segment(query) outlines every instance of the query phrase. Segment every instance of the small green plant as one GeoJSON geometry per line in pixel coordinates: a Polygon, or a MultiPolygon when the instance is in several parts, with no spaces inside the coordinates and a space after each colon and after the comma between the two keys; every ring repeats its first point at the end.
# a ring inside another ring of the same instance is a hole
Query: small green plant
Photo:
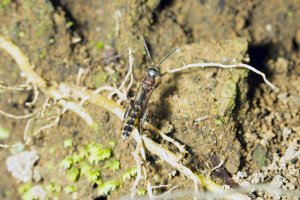
{"type": "Polygon", "coordinates": [[[90,153],[89,157],[88,159],[91,164],[98,164],[99,162],[104,160],[110,158],[112,150],[109,148],[96,148],[94,147],[90,153]]]}
{"type": "Polygon", "coordinates": [[[223,125],[223,122],[221,118],[216,118],[215,121],[214,121],[217,126],[219,126],[223,125]]]}
{"type": "Polygon", "coordinates": [[[24,189],[21,194],[21,199],[24,200],[29,200],[42,199],[46,199],[46,194],[47,196],[45,189],[44,191],[44,187],[41,185],[31,185],[31,187],[27,187],[30,185],[26,185],[28,186],[24,186],[26,187],[22,189],[24,189]]]}
{"type": "Polygon", "coordinates": [[[66,28],[68,29],[72,27],[74,24],[74,22],[70,21],[69,20],[66,24],[66,28]]]}
{"type": "Polygon", "coordinates": [[[144,196],[146,193],[146,189],[144,188],[140,189],[137,191],[137,193],[139,196],[144,196]]]}
{"type": "Polygon", "coordinates": [[[64,187],[63,191],[67,194],[73,193],[77,191],[76,187],[73,185],[69,186],[64,187]]]}
{"type": "Polygon", "coordinates": [[[1,0],[0,3],[0,9],[5,9],[11,2],[11,0],[1,0]]]}
{"type": "Polygon", "coordinates": [[[103,49],[104,47],[104,43],[102,41],[98,41],[96,44],[96,48],[99,49],[103,49]]]}
{"type": "Polygon", "coordinates": [[[78,163],[82,161],[84,158],[84,156],[83,155],[79,153],[80,154],[74,153],[72,156],[73,161],[74,163],[78,163]]]}
{"type": "Polygon", "coordinates": [[[104,166],[106,168],[110,169],[111,171],[115,171],[119,169],[120,169],[120,162],[117,160],[110,160],[106,162],[104,166]]]}
{"type": "Polygon", "coordinates": [[[89,173],[89,170],[90,172],[93,168],[94,167],[85,162],[82,162],[80,165],[81,172],[83,175],[87,175],[85,174],[89,173]]]}
{"type": "Polygon", "coordinates": [[[4,128],[0,125],[0,141],[1,139],[5,139],[9,138],[10,134],[8,129],[4,128]]]}
{"type": "Polygon", "coordinates": [[[100,176],[100,171],[96,169],[92,169],[88,171],[85,173],[85,175],[86,177],[89,182],[94,183],[98,181],[100,176]]]}
{"type": "Polygon", "coordinates": [[[125,180],[129,180],[133,177],[136,176],[137,172],[137,167],[133,167],[131,168],[124,173],[123,172],[122,178],[125,182],[125,180]]]}
{"type": "Polygon", "coordinates": [[[77,181],[80,175],[80,170],[78,168],[72,167],[72,168],[68,170],[66,177],[67,179],[74,182],[77,181]]]}
{"type": "Polygon", "coordinates": [[[61,191],[62,189],[63,188],[59,185],[53,182],[52,182],[48,184],[47,184],[44,186],[47,191],[52,193],[56,193],[61,191]]]}
{"type": "Polygon", "coordinates": [[[32,187],[32,184],[31,183],[27,183],[22,185],[18,188],[18,192],[20,196],[21,195],[25,193],[27,191],[32,187]]]}
{"type": "Polygon", "coordinates": [[[61,165],[64,169],[68,169],[71,168],[72,164],[73,166],[73,158],[71,156],[67,156],[69,157],[64,158],[61,163],[61,165]]]}
{"type": "Polygon", "coordinates": [[[73,146],[73,142],[72,139],[68,139],[64,140],[63,144],[64,148],[68,148],[73,146]]]}
{"type": "Polygon", "coordinates": [[[115,147],[116,143],[115,141],[110,141],[109,144],[111,147],[115,147]]]}
{"type": "Polygon", "coordinates": [[[114,180],[111,180],[99,185],[97,188],[98,192],[99,195],[102,196],[108,195],[108,193],[113,191],[118,187],[120,186],[120,183],[114,180]]]}
{"type": "MultiPolygon", "coordinates": [[[[97,185],[98,189],[100,195],[105,195],[115,190],[120,184],[119,182],[114,180],[103,183],[101,179],[101,173],[102,169],[108,169],[112,171],[120,170],[120,162],[114,159],[106,160],[112,157],[112,149],[110,148],[106,148],[99,144],[95,143],[90,143],[74,152],[70,155],[64,158],[61,164],[62,167],[67,170],[66,174],[66,178],[70,181],[76,182],[78,179],[85,178],[92,185],[97,185]]],[[[72,189],[70,185],[70,187],[63,188],[66,193],[72,193],[72,189]]],[[[129,171],[129,176],[133,176],[134,170],[129,171]]],[[[115,144],[116,143],[109,143],[112,148],[115,144]]],[[[70,147],[69,142],[68,141],[66,146],[70,147]]],[[[49,186],[50,190],[52,188],[49,186]]]]}

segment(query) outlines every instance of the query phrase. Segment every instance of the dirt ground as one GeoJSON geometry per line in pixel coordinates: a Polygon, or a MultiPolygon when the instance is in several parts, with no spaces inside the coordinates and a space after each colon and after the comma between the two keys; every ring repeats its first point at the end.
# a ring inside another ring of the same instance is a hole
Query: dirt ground
{"type": "MultiPolygon", "coordinates": [[[[56,85],[62,82],[93,90],[104,85],[118,87],[124,78],[128,69],[128,47],[134,51],[134,83],[128,95],[133,97],[150,64],[145,53],[142,37],[146,38],[154,63],[157,63],[176,47],[180,49],[160,66],[161,73],[187,64],[205,62],[215,62],[227,64],[241,62],[248,63],[266,74],[267,78],[276,86],[274,90],[264,83],[262,77],[245,69],[236,69],[198,68],[164,76],[160,85],[154,92],[150,100],[150,110],[146,120],[186,146],[188,153],[182,162],[198,173],[206,174],[222,160],[225,164],[217,171],[212,173],[212,179],[220,184],[246,186],[252,184],[267,183],[273,187],[289,191],[299,190],[300,178],[300,2],[296,0],[261,1],[257,0],[247,1],[202,0],[198,1],[178,0],[118,0],[114,1],[94,0],[87,1],[81,0],[0,0],[0,34],[10,38],[19,46],[34,65],[34,70],[47,81],[48,85],[56,85]],[[78,73],[83,74],[78,82],[78,73]]],[[[135,145],[132,140],[123,143],[121,133],[122,122],[111,113],[88,103],[84,105],[97,124],[97,128],[89,127],[81,118],[69,111],[62,115],[57,125],[43,131],[33,137],[29,145],[0,149],[0,158],[3,162],[0,166],[0,199],[35,199],[26,195],[33,186],[41,186],[49,199],[116,199],[129,197],[134,178],[127,180],[122,179],[122,175],[136,165],[131,153],[135,145]],[[80,168],[80,175],[73,180],[61,164],[66,157],[80,154],[90,144],[99,144],[103,147],[111,150],[109,158],[91,166],[100,171],[101,175],[95,175],[98,180],[91,183],[84,175],[82,166],[86,161],[84,157],[73,166],[80,168]],[[8,171],[6,161],[9,156],[18,154],[23,151],[37,152],[39,159],[34,163],[39,172],[40,178],[34,178],[27,183],[18,180],[8,171]],[[111,180],[115,180],[117,189],[104,196],[99,196],[99,187],[111,180]],[[112,171],[108,164],[114,162],[121,166],[112,171]]],[[[34,112],[43,105],[46,99],[45,94],[41,93],[33,107],[26,104],[34,99],[34,90],[19,91],[7,89],[1,89],[0,110],[16,115],[22,115],[34,112]]],[[[149,179],[152,185],[168,184],[178,187],[173,191],[185,191],[193,188],[193,182],[176,173],[172,168],[155,156],[147,154],[148,162],[147,166],[149,179]]],[[[0,113],[0,143],[11,145],[24,142],[23,137],[28,119],[12,119],[0,113]]],[[[8,54],[0,50],[0,84],[4,86],[17,86],[27,82],[14,61],[8,54]]],[[[45,119],[52,119],[59,107],[52,102],[53,106],[47,107],[44,117],[34,117],[28,130],[30,135],[50,122],[45,119]]],[[[250,199],[293,199],[289,197],[257,191],[249,194],[250,199]]],[[[149,134],[153,139],[172,151],[176,151],[175,147],[145,129],[144,134],[149,134]]],[[[141,194],[146,186],[144,182],[139,187],[141,194]]],[[[154,190],[159,193],[165,190],[154,190]]]]}

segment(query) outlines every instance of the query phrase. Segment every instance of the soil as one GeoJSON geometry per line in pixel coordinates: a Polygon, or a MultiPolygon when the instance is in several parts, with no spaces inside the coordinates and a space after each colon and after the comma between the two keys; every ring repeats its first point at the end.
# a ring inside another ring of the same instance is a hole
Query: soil
{"type": "MultiPolygon", "coordinates": [[[[134,51],[134,67],[133,72],[135,81],[128,95],[133,97],[150,64],[142,42],[142,37],[146,38],[154,63],[158,63],[163,58],[175,47],[179,49],[159,67],[162,73],[170,69],[192,63],[209,62],[230,63],[250,61],[250,65],[265,73],[267,77],[277,88],[273,90],[265,84],[260,76],[244,69],[195,68],[163,77],[162,82],[154,92],[149,103],[150,109],[147,120],[187,147],[188,153],[183,162],[199,173],[205,174],[213,167],[216,159],[224,161],[223,173],[212,173],[212,179],[221,184],[228,184],[224,177],[231,176],[236,183],[243,185],[261,183],[269,183],[287,190],[299,190],[300,180],[300,42],[300,4],[298,0],[260,1],[256,0],[248,1],[235,0],[231,1],[145,0],[110,1],[30,0],[1,0],[0,5],[0,34],[10,38],[23,50],[35,67],[34,70],[47,81],[49,85],[65,82],[90,89],[95,89],[104,85],[118,87],[124,78],[128,68],[128,47],[134,51]],[[79,71],[83,72],[81,82],[76,81],[79,71]],[[207,119],[200,121],[196,120],[203,117],[207,119]]],[[[101,181],[119,179],[126,170],[136,165],[131,153],[136,145],[131,141],[123,144],[120,129],[122,122],[112,114],[87,103],[86,108],[98,125],[96,130],[87,126],[85,122],[72,112],[63,114],[58,125],[43,131],[34,137],[30,145],[24,146],[25,150],[36,150],[40,158],[36,164],[40,172],[42,179],[31,183],[44,186],[54,183],[62,188],[74,184],[78,190],[69,195],[61,190],[47,194],[50,198],[67,199],[95,199],[99,197],[95,185],[88,183],[86,179],[81,178],[74,183],[66,179],[66,171],[60,166],[63,159],[93,142],[112,148],[113,154],[111,159],[119,159],[121,168],[115,172],[101,168],[101,181]],[[72,147],[66,148],[64,141],[72,139],[72,147]]],[[[21,115],[30,113],[42,106],[46,98],[41,92],[33,108],[25,105],[35,97],[32,91],[1,90],[0,109],[10,114],[21,115]]],[[[193,186],[192,182],[177,174],[173,176],[168,176],[173,172],[172,168],[153,155],[148,155],[148,175],[153,185],[168,184],[179,186],[176,191],[190,190],[193,186]]],[[[19,199],[22,194],[19,189],[25,184],[13,178],[4,161],[17,150],[3,147],[0,151],[0,157],[3,162],[0,166],[0,199],[19,199]]],[[[0,51],[0,83],[9,86],[18,86],[26,82],[17,65],[4,51],[0,51]]],[[[0,114],[0,128],[8,130],[9,138],[0,138],[0,144],[14,144],[22,141],[27,119],[15,120],[0,114]]],[[[133,180],[123,182],[119,188],[104,198],[110,199],[128,197],[133,180]]],[[[30,128],[31,133],[48,123],[44,118],[35,118],[30,128]]],[[[280,199],[278,195],[259,192],[252,194],[251,198],[280,199]]],[[[152,134],[153,139],[170,149],[176,151],[173,146],[152,134]]],[[[45,111],[47,117],[51,117],[59,107],[55,105],[45,111]]],[[[152,135],[146,129],[144,134],[152,135]]],[[[146,187],[142,182],[140,188],[146,187]]]]}

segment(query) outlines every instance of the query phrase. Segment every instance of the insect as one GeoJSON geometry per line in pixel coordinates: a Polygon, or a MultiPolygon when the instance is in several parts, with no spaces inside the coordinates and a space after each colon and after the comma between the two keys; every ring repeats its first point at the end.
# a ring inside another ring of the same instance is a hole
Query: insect
{"type": "Polygon", "coordinates": [[[138,91],[135,96],[134,99],[130,99],[130,101],[127,107],[124,115],[123,122],[122,130],[123,140],[126,140],[134,129],[138,128],[141,132],[147,116],[149,105],[148,107],[148,102],[152,94],[154,89],[160,84],[161,77],[166,74],[161,75],[158,67],[170,56],[176,51],[176,48],[174,49],[164,58],[155,66],[153,62],[145,40],[143,39],[145,49],[147,53],[148,58],[152,66],[148,68],[146,75],[142,80],[138,88],[138,91]]]}

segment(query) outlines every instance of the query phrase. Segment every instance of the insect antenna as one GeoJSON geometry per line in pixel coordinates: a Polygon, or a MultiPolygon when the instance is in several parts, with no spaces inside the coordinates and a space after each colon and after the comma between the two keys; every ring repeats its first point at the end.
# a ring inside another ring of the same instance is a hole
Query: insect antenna
{"type": "Polygon", "coordinates": [[[160,64],[157,64],[155,68],[157,68],[169,57],[178,49],[176,48],[174,49],[168,53],[169,54],[158,63],[160,64]]]}
{"type": "Polygon", "coordinates": [[[142,38],[144,45],[144,47],[147,53],[147,56],[153,68],[154,66],[155,68],[154,63],[151,57],[147,44],[143,36],[142,38]]]}

